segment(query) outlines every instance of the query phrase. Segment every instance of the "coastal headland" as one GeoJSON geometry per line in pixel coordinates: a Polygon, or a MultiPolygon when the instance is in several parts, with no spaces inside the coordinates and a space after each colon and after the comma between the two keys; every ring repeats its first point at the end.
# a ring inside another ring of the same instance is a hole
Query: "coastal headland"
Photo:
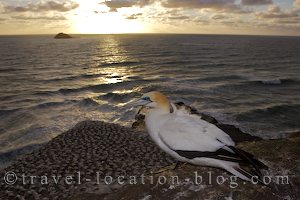
{"type": "Polygon", "coordinates": [[[99,121],[82,121],[71,129],[61,134],[35,151],[19,157],[10,165],[0,172],[1,182],[1,190],[0,199],[68,199],[72,200],[113,199],[212,199],[228,198],[237,199],[295,199],[299,198],[300,174],[299,148],[300,138],[295,137],[290,139],[270,140],[247,139],[243,141],[239,137],[238,147],[251,152],[271,168],[265,173],[267,182],[271,181],[268,187],[235,179],[223,170],[206,167],[193,166],[186,164],[175,170],[168,171],[158,174],[153,173],[161,168],[175,163],[174,159],[162,152],[151,140],[144,130],[136,130],[118,125],[99,121]],[[175,183],[173,178],[177,177],[175,183]]]}

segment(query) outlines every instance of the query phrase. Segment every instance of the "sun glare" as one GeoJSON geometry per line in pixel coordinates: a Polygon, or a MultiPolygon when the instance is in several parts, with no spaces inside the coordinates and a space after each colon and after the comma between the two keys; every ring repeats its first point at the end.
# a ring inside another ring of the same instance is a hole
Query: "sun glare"
{"type": "MultiPolygon", "coordinates": [[[[136,20],[130,20],[126,19],[126,11],[120,12],[108,12],[108,7],[99,5],[99,3],[93,1],[79,0],[80,6],[77,10],[75,14],[72,18],[73,30],[75,33],[90,34],[100,34],[123,33],[136,33],[143,32],[143,24],[136,20]]],[[[128,11],[128,15],[130,14],[128,11]]]]}

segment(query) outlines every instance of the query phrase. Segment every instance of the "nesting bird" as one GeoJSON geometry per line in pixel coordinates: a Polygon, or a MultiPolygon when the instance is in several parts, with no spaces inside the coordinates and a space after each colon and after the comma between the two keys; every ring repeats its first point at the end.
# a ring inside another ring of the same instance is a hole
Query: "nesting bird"
{"type": "Polygon", "coordinates": [[[201,119],[197,116],[183,110],[177,108],[174,104],[170,102],[166,96],[159,92],[154,91],[145,94],[134,104],[137,106],[145,106],[148,108],[146,113],[145,120],[147,130],[154,142],[165,152],[181,162],[187,162],[195,165],[216,167],[224,169],[242,179],[248,181],[254,176],[260,179],[262,175],[260,169],[267,169],[268,167],[257,159],[251,154],[235,147],[235,143],[229,135],[214,125],[201,119]],[[250,172],[241,167],[241,164],[246,165],[252,169],[250,172]]]}

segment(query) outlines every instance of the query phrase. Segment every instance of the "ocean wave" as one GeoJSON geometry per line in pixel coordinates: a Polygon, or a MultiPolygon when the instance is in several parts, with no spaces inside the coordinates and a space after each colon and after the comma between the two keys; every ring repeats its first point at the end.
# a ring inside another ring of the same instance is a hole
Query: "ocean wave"
{"type": "Polygon", "coordinates": [[[105,74],[100,74],[102,73],[98,74],[85,74],[78,76],[81,78],[96,78],[105,76],[105,74]]]}
{"type": "Polygon", "coordinates": [[[98,99],[104,100],[112,102],[117,102],[121,103],[128,102],[133,98],[138,96],[141,95],[141,94],[137,92],[125,93],[115,93],[112,92],[105,94],[98,97],[98,99]]]}
{"type": "Polygon", "coordinates": [[[95,78],[102,77],[106,74],[101,74],[102,73],[98,74],[85,74],[73,76],[61,77],[55,78],[44,80],[42,81],[45,82],[50,82],[65,81],[77,80],[84,79],[95,78]]]}
{"type": "Polygon", "coordinates": [[[6,95],[8,96],[3,95],[3,97],[1,94],[0,98],[0,101],[6,101],[13,100],[19,96],[19,94],[16,94],[12,95],[6,95]]]}
{"type": "Polygon", "coordinates": [[[170,91],[170,88],[166,85],[155,83],[151,83],[153,84],[148,84],[141,87],[139,87],[140,92],[144,94],[145,93],[152,91],[155,91],[166,92],[170,91]]]}
{"type": "Polygon", "coordinates": [[[141,64],[141,62],[133,61],[123,61],[121,62],[109,62],[100,64],[99,67],[106,67],[121,66],[130,66],[134,65],[141,64]]]}
{"type": "Polygon", "coordinates": [[[260,82],[266,85],[279,85],[283,82],[279,79],[276,79],[272,80],[263,80],[260,82]]]}
{"type": "Polygon", "coordinates": [[[192,61],[188,60],[182,60],[178,61],[180,60],[176,60],[174,61],[167,61],[161,62],[161,65],[165,65],[163,64],[170,65],[175,65],[176,66],[181,65],[184,64],[182,65],[194,63],[192,61]]]}
{"type": "Polygon", "coordinates": [[[67,101],[63,101],[59,102],[48,102],[39,104],[33,107],[36,108],[43,108],[54,107],[64,105],[70,102],[67,101]]]}
{"type": "Polygon", "coordinates": [[[79,106],[83,107],[92,106],[98,106],[99,104],[94,99],[90,98],[87,98],[79,101],[79,106]]]}
{"type": "Polygon", "coordinates": [[[114,113],[118,108],[118,107],[112,104],[102,104],[97,107],[97,111],[99,111],[103,113],[112,113],[116,114],[114,113]]]}
{"type": "Polygon", "coordinates": [[[58,90],[59,93],[63,94],[67,94],[85,91],[97,92],[101,92],[101,93],[113,90],[120,89],[126,89],[133,86],[136,86],[150,82],[152,80],[141,79],[139,80],[130,80],[121,82],[106,84],[101,84],[85,86],[78,88],[63,88],[58,90]]]}
{"type": "Polygon", "coordinates": [[[63,88],[58,90],[59,93],[67,95],[68,94],[72,93],[76,93],[85,91],[100,92],[106,91],[114,88],[118,83],[114,83],[116,84],[102,84],[86,86],[78,88],[63,88]]]}
{"type": "Polygon", "coordinates": [[[231,82],[225,83],[221,85],[212,85],[212,89],[216,91],[221,90],[219,91],[227,90],[231,90],[229,91],[235,90],[233,91],[248,90],[254,90],[263,89],[268,86],[290,86],[299,84],[299,81],[296,79],[279,79],[269,80],[265,79],[267,80],[252,80],[244,81],[242,80],[238,82],[231,82]]]}
{"type": "Polygon", "coordinates": [[[264,79],[266,80],[257,81],[265,85],[279,85],[289,83],[296,82],[296,80],[292,79],[264,79]]]}
{"type": "Polygon", "coordinates": [[[299,126],[298,121],[299,121],[300,111],[300,105],[298,104],[291,105],[289,104],[282,104],[280,105],[275,105],[264,108],[259,108],[255,109],[245,112],[241,113],[236,116],[237,120],[246,121],[257,121],[263,119],[261,120],[271,121],[275,121],[279,123],[290,123],[299,126]]]}
{"type": "Polygon", "coordinates": [[[21,110],[18,108],[16,109],[10,109],[4,110],[6,109],[0,110],[0,116],[7,115],[8,115],[15,112],[21,110]]]}
{"type": "Polygon", "coordinates": [[[94,106],[100,105],[92,98],[84,98],[86,99],[76,100],[69,100],[58,102],[48,102],[39,104],[31,108],[33,108],[44,109],[52,107],[58,107],[68,105],[77,105],[81,107],[94,106]]]}
{"type": "Polygon", "coordinates": [[[32,95],[41,96],[50,96],[54,95],[58,93],[57,91],[36,91],[32,93],[32,95]]]}
{"type": "Polygon", "coordinates": [[[79,77],[81,76],[68,76],[66,77],[62,77],[52,78],[44,80],[41,81],[45,82],[50,82],[65,81],[74,80],[79,77]]]}
{"type": "Polygon", "coordinates": [[[207,82],[216,81],[221,81],[236,80],[244,80],[243,77],[236,75],[229,75],[225,76],[215,76],[200,78],[196,80],[203,81],[209,81],[207,82]]]}
{"type": "Polygon", "coordinates": [[[21,68],[7,68],[1,69],[0,67],[0,71],[1,73],[8,72],[22,71],[25,71],[27,69],[21,68]]]}

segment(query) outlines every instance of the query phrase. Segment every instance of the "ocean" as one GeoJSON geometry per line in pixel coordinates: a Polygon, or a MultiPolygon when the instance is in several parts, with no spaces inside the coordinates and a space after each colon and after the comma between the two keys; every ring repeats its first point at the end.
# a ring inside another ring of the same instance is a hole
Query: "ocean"
{"type": "Polygon", "coordinates": [[[100,120],[130,126],[138,109],[129,107],[127,103],[149,91],[157,90],[166,94],[173,101],[181,101],[193,106],[199,111],[210,115],[223,123],[235,125],[245,132],[267,139],[285,137],[288,133],[300,131],[300,37],[252,36],[195,35],[133,34],[129,35],[77,35],[72,39],[53,39],[53,35],[33,36],[0,36],[0,153],[8,152],[44,143],[83,120],[100,120]]]}

